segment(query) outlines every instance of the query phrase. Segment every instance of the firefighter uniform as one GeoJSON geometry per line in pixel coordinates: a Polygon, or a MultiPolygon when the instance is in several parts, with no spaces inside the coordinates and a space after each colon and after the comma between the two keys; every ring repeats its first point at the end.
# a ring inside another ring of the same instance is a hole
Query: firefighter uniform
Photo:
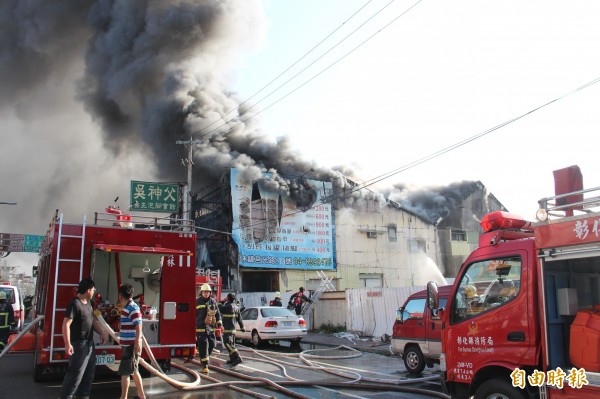
{"type": "Polygon", "coordinates": [[[205,297],[205,292],[213,292],[208,284],[201,285],[201,293],[196,302],[196,344],[200,358],[203,367],[202,372],[208,373],[209,358],[215,346],[215,340],[214,329],[222,325],[221,315],[219,311],[217,302],[209,295],[205,297]]]}
{"type": "Polygon", "coordinates": [[[235,321],[237,321],[241,331],[244,331],[243,321],[240,314],[239,308],[235,302],[235,295],[231,293],[227,295],[227,300],[220,307],[223,324],[223,341],[229,355],[229,359],[226,363],[234,366],[242,362],[242,359],[239,353],[235,347],[235,321]]]}
{"type": "Polygon", "coordinates": [[[7,344],[8,338],[10,334],[10,328],[15,324],[14,315],[14,311],[12,305],[7,302],[7,297],[5,291],[0,291],[0,352],[2,352],[7,344]]]}

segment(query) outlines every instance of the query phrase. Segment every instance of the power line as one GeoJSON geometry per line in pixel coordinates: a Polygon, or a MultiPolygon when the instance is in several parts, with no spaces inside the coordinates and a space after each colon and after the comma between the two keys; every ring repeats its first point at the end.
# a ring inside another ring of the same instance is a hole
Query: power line
{"type": "MultiPolygon", "coordinates": [[[[230,127],[225,133],[229,132],[238,126],[255,117],[267,110],[312,81],[368,42],[378,33],[382,31],[408,12],[423,0],[419,0],[391,21],[341,57],[314,75],[309,79],[295,88],[266,107],[230,127]]],[[[380,13],[394,1],[392,0],[379,10],[349,34],[312,62],[282,84],[263,97],[253,105],[246,110],[248,111],[264,100],[269,97],[298,76],[307,69],[313,65],[361,28],[374,17],[380,13]]],[[[204,137],[217,131],[220,128],[216,128],[198,136],[204,137]]],[[[225,124],[231,122],[236,118],[233,118],[226,121],[225,124]]],[[[228,114],[232,112],[231,110],[228,114]]]]}
{"type": "MultiPolygon", "coordinates": [[[[223,119],[245,104],[268,87],[310,54],[343,26],[353,18],[373,0],[369,0],[340,25],[331,32],[292,64],[260,89],[245,100],[229,111],[221,118],[214,121],[210,124],[199,131],[200,136],[207,129],[223,119]]],[[[272,92],[248,109],[252,108],[266,97],[270,96],[274,92],[272,92]]],[[[214,129],[205,134],[207,135],[215,131],[217,129],[214,129]]],[[[289,80],[279,87],[276,90],[289,82],[289,80]]],[[[225,122],[225,124],[233,120],[233,118],[225,122]]],[[[331,50],[330,48],[325,54],[331,50]]],[[[306,68],[301,71],[302,73],[306,68]]]]}

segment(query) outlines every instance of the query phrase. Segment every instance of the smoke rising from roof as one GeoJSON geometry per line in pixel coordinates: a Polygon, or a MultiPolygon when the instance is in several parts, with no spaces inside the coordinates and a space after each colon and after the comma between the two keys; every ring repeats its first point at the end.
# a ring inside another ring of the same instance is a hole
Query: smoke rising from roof
{"type": "Polygon", "coordinates": [[[446,217],[452,213],[459,204],[482,184],[474,181],[462,181],[453,183],[447,186],[418,187],[405,184],[396,184],[387,194],[388,199],[396,202],[408,210],[424,218],[432,223],[436,223],[438,219],[446,217]]]}
{"type": "MultiPolygon", "coordinates": [[[[84,214],[103,209],[116,195],[121,197],[121,207],[126,207],[130,180],[178,182],[186,179],[181,159],[187,157],[187,149],[174,143],[178,140],[203,140],[194,149],[194,189],[216,182],[231,166],[240,169],[245,177],[259,179],[263,170],[271,170],[275,176],[270,183],[290,192],[302,204],[309,203],[312,194],[295,180],[281,176],[301,176],[312,169],[307,178],[332,182],[337,190],[348,185],[343,174],[302,159],[291,147],[288,139],[271,140],[261,132],[257,120],[231,89],[235,85],[232,68],[241,49],[250,48],[262,39],[263,19],[261,4],[258,0],[224,0],[220,1],[162,0],[68,0],[57,2],[42,0],[6,0],[0,8],[0,94],[0,116],[3,121],[3,154],[0,165],[5,172],[0,176],[3,192],[1,200],[19,202],[18,208],[0,208],[0,231],[44,235],[47,223],[56,208],[63,210],[67,221],[75,221],[84,214]]],[[[357,192],[347,201],[359,203],[365,194],[357,192]]]]}

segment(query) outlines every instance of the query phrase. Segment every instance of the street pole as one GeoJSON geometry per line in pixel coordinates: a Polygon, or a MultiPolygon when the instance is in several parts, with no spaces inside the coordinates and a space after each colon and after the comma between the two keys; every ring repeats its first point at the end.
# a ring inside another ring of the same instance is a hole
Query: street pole
{"type": "Polygon", "coordinates": [[[184,187],[183,204],[183,216],[184,220],[188,221],[192,225],[191,221],[192,219],[191,204],[192,182],[193,153],[193,144],[199,144],[205,141],[201,140],[194,140],[190,137],[190,141],[176,141],[176,144],[183,145],[189,145],[188,158],[183,160],[182,161],[187,168],[187,181],[185,189],[184,187]]]}

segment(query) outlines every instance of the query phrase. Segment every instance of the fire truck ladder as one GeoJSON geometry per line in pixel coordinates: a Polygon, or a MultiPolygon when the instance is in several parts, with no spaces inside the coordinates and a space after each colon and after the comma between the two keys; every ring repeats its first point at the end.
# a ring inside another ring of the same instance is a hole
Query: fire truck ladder
{"type": "Polygon", "coordinates": [[[319,299],[321,295],[324,291],[335,291],[335,288],[331,282],[332,278],[328,278],[324,272],[320,270],[316,272],[318,277],[322,280],[319,286],[313,293],[311,297],[312,302],[305,304],[301,312],[302,317],[310,312],[310,311],[319,299]]]}
{"type": "Polygon", "coordinates": [[[50,362],[56,361],[53,356],[54,352],[65,350],[64,347],[56,348],[55,341],[57,338],[62,337],[62,333],[55,333],[55,323],[58,315],[65,312],[66,308],[57,308],[57,303],[58,291],[60,287],[77,287],[83,276],[83,260],[86,226],[87,219],[84,215],[80,233],[70,234],[63,234],[63,214],[61,213],[59,217],[59,224],[57,241],[57,249],[55,271],[55,283],[53,299],[53,306],[54,312],[52,320],[52,325],[51,329],[52,337],[50,348],[50,362]],[[61,258],[61,248],[64,239],[81,241],[81,248],[79,258],[75,259],[61,258]],[[63,276],[74,275],[71,273],[60,273],[61,268],[70,271],[77,267],[79,268],[79,280],[75,282],[69,280],[63,276]]]}

